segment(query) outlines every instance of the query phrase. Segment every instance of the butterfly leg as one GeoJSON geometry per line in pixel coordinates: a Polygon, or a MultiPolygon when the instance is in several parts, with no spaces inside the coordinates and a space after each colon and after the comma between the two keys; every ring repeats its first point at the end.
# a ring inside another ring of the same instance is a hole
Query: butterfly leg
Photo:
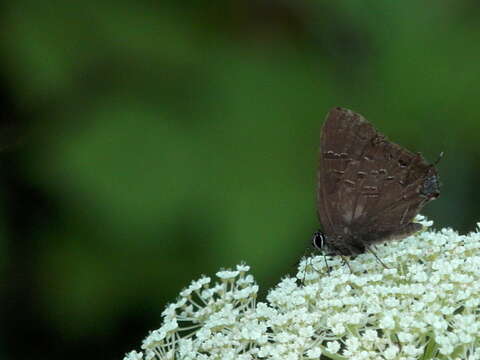
{"type": "Polygon", "coordinates": [[[369,248],[368,246],[367,251],[368,251],[374,255],[377,260],[384,268],[389,269],[389,267],[384,264],[384,263],[377,255],[370,246],[369,248]]]}
{"type": "Polygon", "coordinates": [[[326,256],[327,255],[323,254],[324,259],[326,268],[328,273],[329,275],[330,273],[330,268],[327,261],[326,256]]]}
{"type": "Polygon", "coordinates": [[[302,285],[305,285],[305,282],[307,270],[307,260],[308,262],[307,258],[305,261],[305,265],[303,274],[302,285]]]}
{"type": "Polygon", "coordinates": [[[353,271],[350,265],[345,256],[341,255],[341,257],[343,261],[343,263],[347,265],[349,269],[351,274],[353,274],[353,271]]]}
{"type": "MultiPolygon", "coordinates": [[[[297,269],[299,268],[299,264],[301,261],[301,260],[305,259],[305,265],[303,271],[303,279],[301,280],[301,284],[305,285],[305,282],[308,265],[308,259],[312,259],[307,257],[307,253],[312,249],[307,248],[304,252],[304,253],[300,261],[297,261],[297,269]]],[[[311,253],[310,255],[312,255],[311,253]]],[[[311,264],[311,261],[310,262],[311,264]]]]}
{"type": "Polygon", "coordinates": [[[399,348],[400,353],[402,350],[402,345],[398,336],[395,332],[394,334],[396,338],[396,342],[399,348]]]}

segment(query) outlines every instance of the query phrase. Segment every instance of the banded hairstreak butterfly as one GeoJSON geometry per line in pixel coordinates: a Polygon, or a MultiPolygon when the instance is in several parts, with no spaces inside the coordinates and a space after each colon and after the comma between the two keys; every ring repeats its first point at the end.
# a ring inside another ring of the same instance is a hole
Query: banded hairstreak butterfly
{"type": "Polygon", "coordinates": [[[439,180],[434,164],[428,164],[420,153],[414,153],[390,141],[373,127],[363,116],[347,109],[334,108],[328,114],[321,133],[317,191],[317,214],[324,231],[315,232],[312,241],[315,248],[324,250],[325,255],[356,255],[371,250],[370,246],[384,241],[404,238],[420,230],[423,226],[412,221],[425,204],[439,196],[439,180]]]}

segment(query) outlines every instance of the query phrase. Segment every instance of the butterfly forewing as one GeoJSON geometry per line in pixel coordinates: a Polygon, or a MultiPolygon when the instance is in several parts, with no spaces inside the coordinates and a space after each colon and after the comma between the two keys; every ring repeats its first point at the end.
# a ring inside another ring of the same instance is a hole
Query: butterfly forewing
{"type": "Polygon", "coordinates": [[[320,221],[324,227],[324,231],[328,234],[343,231],[344,226],[350,224],[348,210],[353,210],[354,204],[355,180],[350,174],[353,168],[358,168],[359,163],[363,150],[376,133],[375,129],[359,115],[347,110],[337,109],[332,110],[327,117],[321,133],[317,196],[318,204],[317,208],[320,221]]]}

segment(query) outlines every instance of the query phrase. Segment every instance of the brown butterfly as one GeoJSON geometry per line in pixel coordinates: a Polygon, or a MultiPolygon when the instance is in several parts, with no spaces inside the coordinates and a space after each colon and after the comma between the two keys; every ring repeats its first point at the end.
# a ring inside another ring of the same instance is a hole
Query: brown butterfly
{"type": "Polygon", "coordinates": [[[388,240],[401,239],[421,230],[422,226],[412,221],[426,203],[439,196],[439,180],[434,164],[428,164],[420,153],[413,153],[390,141],[373,127],[364,117],[348,109],[334,108],[328,114],[321,133],[317,194],[317,213],[324,232],[318,231],[314,234],[312,241],[315,248],[325,250],[326,255],[357,255],[369,250],[371,245],[388,240]]]}

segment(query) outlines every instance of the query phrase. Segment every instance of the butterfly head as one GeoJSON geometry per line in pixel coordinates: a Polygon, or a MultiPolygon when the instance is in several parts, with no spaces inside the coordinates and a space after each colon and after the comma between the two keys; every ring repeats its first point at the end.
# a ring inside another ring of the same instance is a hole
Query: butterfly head
{"type": "Polygon", "coordinates": [[[345,239],[341,236],[337,236],[335,235],[331,236],[324,233],[319,230],[313,234],[312,239],[312,245],[314,249],[321,252],[327,256],[343,255],[347,256],[359,254],[365,252],[365,249],[361,243],[356,243],[357,247],[352,246],[352,244],[345,244],[345,239]]]}
{"type": "Polygon", "coordinates": [[[312,245],[314,249],[319,250],[325,250],[327,246],[326,235],[319,230],[315,232],[312,237],[312,245]]]}

